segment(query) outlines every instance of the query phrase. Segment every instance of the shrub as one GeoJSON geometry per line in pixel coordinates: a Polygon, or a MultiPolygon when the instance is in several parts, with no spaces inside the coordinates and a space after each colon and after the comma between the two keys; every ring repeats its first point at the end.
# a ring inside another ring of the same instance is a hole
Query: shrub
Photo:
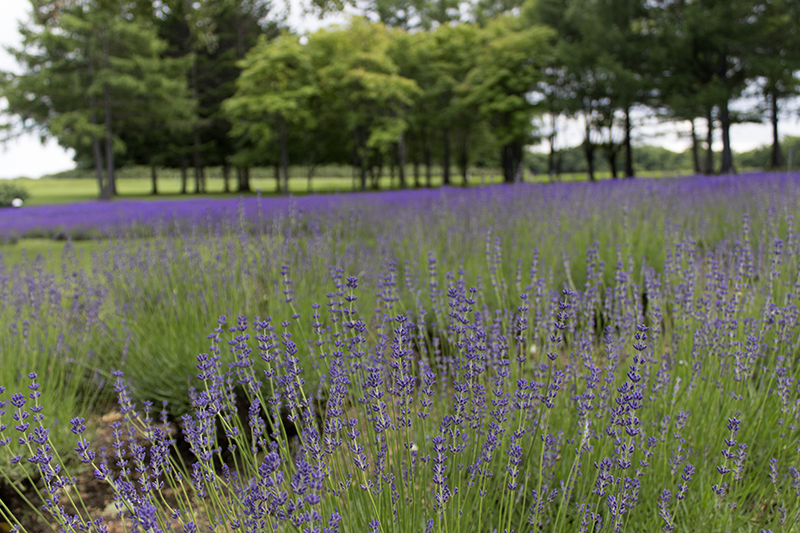
{"type": "Polygon", "coordinates": [[[27,190],[21,186],[13,182],[0,180],[0,207],[10,207],[14,199],[19,199],[25,202],[30,196],[27,190]]]}

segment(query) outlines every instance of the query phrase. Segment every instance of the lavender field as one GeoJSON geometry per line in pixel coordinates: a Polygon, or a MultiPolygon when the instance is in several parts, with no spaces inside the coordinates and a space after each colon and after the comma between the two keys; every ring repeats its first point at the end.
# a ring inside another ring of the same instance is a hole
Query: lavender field
{"type": "Polygon", "coordinates": [[[426,532],[797,531],[800,526],[800,385],[798,381],[798,296],[800,292],[800,173],[413,191],[276,199],[88,203],[0,211],[0,238],[9,242],[32,237],[101,238],[90,255],[68,242],[61,257],[0,258],[0,526],[26,531],[128,531],[426,532]],[[92,476],[106,488],[111,511],[81,502],[81,482],[92,476]],[[100,439],[110,405],[110,442],[100,439]]]}

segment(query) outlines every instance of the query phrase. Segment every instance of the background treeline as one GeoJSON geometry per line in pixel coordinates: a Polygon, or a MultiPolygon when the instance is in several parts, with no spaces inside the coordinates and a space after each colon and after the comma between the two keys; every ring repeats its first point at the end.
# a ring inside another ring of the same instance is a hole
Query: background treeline
{"type": "MultiPolygon", "coordinates": [[[[692,150],[677,152],[658,146],[638,145],[632,150],[633,158],[633,167],[639,172],[651,172],[666,171],[687,173],[695,170],[692,150]]],[[[556,151],[553,173],[585,173],[588,169],[583,146],[575,146],[556,151]]],[[[738,170],[754,170],[774,167],[771,162],[772,146],[762,146],[745,152],[734,152],[738,170]]],[[[780,162],[791,163],[794,169],[800,168],[800,137],[785,136],[780,143],[780,162]]],[[[524,157],[527,170],[536,174],[550,174],[550,153],[540,152],[527,152],[524,157]]],[[[604,157],[597,162],[596,170],[600,172],[611,172],[611,167],[604,157]]]]}
{"type": "MultiPolygon", "coordinates": [[[[800,86],[800,0],[474,0],[371,0],[353,5],[365,14],[344,27],[301,36],[286,26],[286,6],[262,0],[31,0],[32,20],[22,28],[23,46],[15,52],[21,73],[3,73],[0,94],[7,101],[7,135],[33,130],[75,150],[78,167],[93,169],[102,198],[116,195],[116,171],[123,166],[144,165],[151,169],[153,193],[158,193],[158,168],[180,169],[182,192],[206,192],[206,168],[221,168],[225,190],[250,191],[250,168],[273,167],[278,191],[288,191],[289,166],[303,166],[310,181],[319,169],[337,165],[351,166],[358,188],[376,187],[387,174],[401,186],[432,184],[434,169],[442,169],[436,183],[467,183],[471,167],[499,168],[505,182],[518,180],[525,166],[538,173],[585,172],[591,180],[599,170],[628,177],[655,164],[707,173],[733,171],[737,167],[783,167],[787,153],[779,144],[778,119],[800,86]],[[642,116],[689,124],[692,150],[680,156],[649,147],[633,146],[642,116]],[[773,145],[765,152],[734,162],[730,136],[732,123],[763,120],[772,123],[773,145]],[[579,148],[563,149],[563,126],[567,120],[577,121],[585,131],[579,148]],[[745,113],[730,108],[735,100],[754,103],[745,113]],[[525,148],[544,141],[547,154],[532,154],[525,148]],[[710,150],[718,134],[723,148],[718,154],[710,150]]],[[[344,8],[341,2],[317,2],[305,8],[318,13],[344,8]]]]}

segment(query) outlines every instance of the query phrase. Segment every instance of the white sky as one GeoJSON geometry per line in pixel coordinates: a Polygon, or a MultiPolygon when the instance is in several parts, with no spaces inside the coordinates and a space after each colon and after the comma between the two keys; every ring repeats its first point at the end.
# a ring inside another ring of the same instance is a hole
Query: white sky
{"type": "MultiPolygon", "coordinates": [[[[0,146],[0,178],[14,178],[23,176],[37,178],[43,175],[69,169],[74,167],[71,152],[58,146],[55,141],[50,140],[42,144],[38,136],[25,136],[0,146]]],[[[21,38],[17,30],[19,20],[26,20],[30,0],[0,0],[0,71],[13,71],[18,68],[15,61],[4,49],[8,46],[17,47],[21,38]]],[[[688,146],[688,140],[679,138],[678,130],[685,131],[687,124],[666,124],[657,126],[646,126],[639,128],[638,132],[644,142],[663,146],[675,150],[685,150],[688,146]]],[[[768,124],[733,125],[731,132],[733,150],[744,151],[770,142],[771,134],[768,124]]],[[[340,15],[320,20],[312,15],[302,16],[295,0],[292,0],[293,9],[289,20],[293,27],[311,31],[330,24],[343,22],[344,17],[340,15]]],[[[782,135],[800,135],[800,114],[795,104],[782,118],[780,129],[782,135]]],[[[573,121],[568,123],[558,142],[562,146],[580,144],[583,127],[578,123],[573,121]]],[[[714,134],[719,138],[719,131],[714,134]]]]}

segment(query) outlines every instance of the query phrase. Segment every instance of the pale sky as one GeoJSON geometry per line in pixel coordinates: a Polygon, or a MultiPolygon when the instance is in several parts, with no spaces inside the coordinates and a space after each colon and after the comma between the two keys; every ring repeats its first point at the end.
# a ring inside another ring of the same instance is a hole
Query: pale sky
{"type": "MultiPolygon", "coordinates": [[[[74,167],[71,152],[58,146],[55,141],[50,140],[42,144],[37,136],[25,136],[0,146],[0,178],[14,178],[23,176],[37,178],[43,175],[69,169],[74,167]]],[[[19,46],[18,21],[27,19],[29,0],[0,0],[0,71],[15,71],[18,67],[15,61],[5,50],[6,46],[19,46]]],[[[766,124],[733,125],[731,132],[733,150],[743,151],[771,141],[770,127],[766,124]]],[[[685,150],[688,146],[688,141],[677,136],[679,128],[685,129],[687,124],[680,125],[669,124],[639,128],[640,135],[644,135],[648,144],[661,145],[674,150],[685,150]]],[[[289,20],[294,27],[311,31],[330,24],[341,23],[345,18],[340,15],[327,18],[321,21],[313,16],[302,16],[299,9],[293,9],[289,20]]],[[[780,126],[781,134],[800,136],[800,123],[797,103],[782,118],[780,126]]],[[[579,123],[573,121],[567,124],[560,142],[562,146],[580,144],[582,128],[579,123]]],[[[740,102],[733,107],[747,105],[740,102]]]]}

